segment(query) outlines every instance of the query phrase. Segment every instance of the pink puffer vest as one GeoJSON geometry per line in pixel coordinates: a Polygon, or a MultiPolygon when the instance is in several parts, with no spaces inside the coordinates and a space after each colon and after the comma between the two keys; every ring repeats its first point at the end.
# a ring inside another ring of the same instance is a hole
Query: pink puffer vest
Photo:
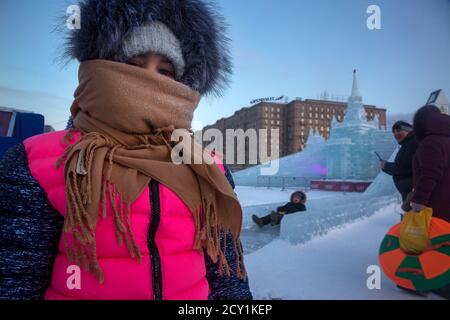
{"type": "MultiPolygon", "coordinates": [[[[91,273],[81,270],[81,289],[69,289],[67,281],[73,272],[68,266],[74,265],[67,258],[62,240],[59,245],[59,251],[56,257],[50,286],[46,293],[45,299],[140,299],[200,300],[208,298],[209,288],[206,276],[205,262],[203,253],[193,249],[195,233],[192,213],[177,195],[165,186],[153,181],[131,206],[131,226],[142,255],[141,264],[131,257],[125,245],[119,247],[114,229],[112,208],[108,203],[106,219],[99,218],[96,229],[97,254],[105,279],[102,285],[91,273]]],[[[56,210],[64,216],[66,207],[63,166],[55,169],[54,163],[63,153],[65,148],[61,141],[67,131],[60,131],[31,137],[24,142],[31,173],[47,194],[49,201],[56,210]]],[[[75,140],[79,138],[79,134],[75,134],[75,140]]],[[[222,171],[224,166],[219,165],[222,171]]]]}

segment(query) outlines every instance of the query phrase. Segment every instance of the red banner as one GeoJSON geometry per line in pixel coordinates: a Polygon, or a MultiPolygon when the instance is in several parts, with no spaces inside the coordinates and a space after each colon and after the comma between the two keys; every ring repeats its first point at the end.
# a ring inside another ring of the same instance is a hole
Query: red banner
{"type": "Polygon", "coordinates": [[[369,186],[372,182],[362,182],[336,181],[318,180],[314,180],[310,182],[310,188],[314,190],[319,190],[339,192],[364,192],[369,186]]]}

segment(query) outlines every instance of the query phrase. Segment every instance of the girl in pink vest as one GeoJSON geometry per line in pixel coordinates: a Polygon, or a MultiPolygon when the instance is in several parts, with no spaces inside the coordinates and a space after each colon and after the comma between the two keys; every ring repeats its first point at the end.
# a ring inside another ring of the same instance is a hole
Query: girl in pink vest
{"type": "Polygon", "coordinates": [[[220,93],[231,70],[231,66],[222,18],[208,5],[199,0],[143,0],[129,1],[85,0],[80,2],[81,14],[81,28],[69,32],[66,54],[80,62],[79,82],[70,111],[72,115],[69,129],[32,137],[10,150],[0,164],[0,299],[196,299],[251,299],[239,237],[242,220],[242,210],[229,181],[226,167],[199,148],[190,149],[195,143],[190,133],[192,117],[202,95],[220,93]],[[175,131],[183,133],[183,144],[188,146],[179,155],[174,150],[179,140],[173,139],[175,131]],[[199,164],[193,161],[198,155],[204,160],[199,164]],[[180,157],[182,164],[175,162],[180,157]]]}

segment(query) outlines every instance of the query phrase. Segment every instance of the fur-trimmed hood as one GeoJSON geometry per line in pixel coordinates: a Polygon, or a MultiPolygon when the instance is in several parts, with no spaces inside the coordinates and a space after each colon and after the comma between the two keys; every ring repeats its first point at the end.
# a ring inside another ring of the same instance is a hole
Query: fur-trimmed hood
{"type": "Polygon", "coordinates": [[[420,142],[426,137],[430,135],[434,135],[441,136],[450,137],[450,116],[441,113],[439,109],[432,105],[426,105],[417,111],[414,116],[414,132],[418,141],[420,142]]]}
{"type": "Polygon", "coordinates": [[[212,94],[219,95],[226,86],[232,70],[229,49],[229,40],[226,35],[226,26],[223,18],[219,14],[210,1],[192,0],[135,0],[131,1],[119,0],[80,0],[79,4],[81,11],[81,28],[69,31],[66,43],[65,56],[82,61],[96,59],[103,59],[124,62],[129,58],[126,53],[125,45],[131,34],[138,28],[153,22],[159,22],[167,26],[179,41],[184,61],[184,73],[178,81],[187,85],[201,94],[212,94]]]}
{"type": "Polygon", "coordinates": [[[293,202],[294,197],[297,196],[299,197],[306,202],[307,198],[306,194],[302,191],[295,191],[295,192],[291,194],[290,198],[290,202],[293,202]]]}

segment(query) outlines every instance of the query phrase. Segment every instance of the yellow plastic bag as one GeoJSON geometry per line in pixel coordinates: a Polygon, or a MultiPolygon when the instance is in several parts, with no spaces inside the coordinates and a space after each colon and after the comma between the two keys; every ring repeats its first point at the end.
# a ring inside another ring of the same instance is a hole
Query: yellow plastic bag
{"type": "Polygon", "coordinates": [[[405,213],[402,221],[400,227],[400,246],[403,251],[409,254],[420,254],[428,248],[429,242],[429,229],[431,221],[432,215],[432,208],[426,208],[419,212],[415,212],[409,211],[405,213]]]}

